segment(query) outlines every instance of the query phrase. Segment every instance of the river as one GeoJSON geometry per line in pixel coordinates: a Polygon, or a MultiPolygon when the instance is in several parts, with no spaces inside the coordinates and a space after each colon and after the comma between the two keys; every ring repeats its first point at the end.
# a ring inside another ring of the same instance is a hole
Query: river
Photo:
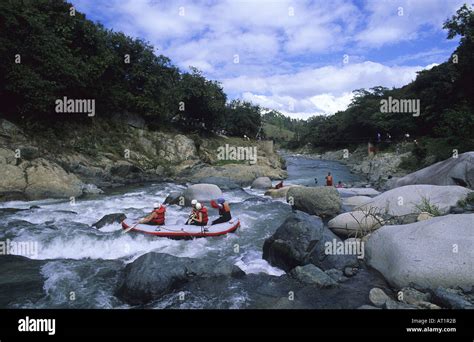
{"type": "MultiPolygon", "coordinates": [[[[114,296],[113,290],[117,279],[110,273],[116,273],[116,265],[130,262],[149,251],[157,251],[175,256],[219,260],[225,259],[237,265],[248,274],[261,272],[273,275],[282,275],[283,271],[268,264],[262,257],[262,247],[265,239],[272,235],[290,212],[290,207],[281,200],[270,200],[260,191],[255,191],[248,188],[225,192],[225,196],[230,203],[233,216],[241,219],[241,227],[237,232],[223,237],[179,241],[142,235],[134,233],[122,234],[121,224],[111,224],[99,230],[89,227],[106,214],[122,212],[131,218],[142,217],[149,211],[153,202],[163,201],[170,192],[184,189],[184,186],[171,183],[161,183],[138,188],[121,189],[91,198],[79,199],[75,204],[64,200],[16,201],[0,203],[0,241],[33,242],[37,249],[28,258],[42,260],[41,273],[43,279],[42,294],[30,295],[27,284],[23,290],[16,289],[12,298],[9,293],[2,293],[3,298],[9,297],[7,307],[24,308],[124,308],[130,307],[114,296]],[[7,208],[27,209],[16,212],[7,208]],[[74,301],[69,297],[74,291],[74,301]],[[239,247],[236,253],[235,245],[239,247]]],[[[336,181],[340,179],[346,182],[358,181],[357,176],[350,173],[345,166],[337,162],[305,158],[301,156],[286,155],[289,176],[285,183],[291,184],[314,185],[315,176],[322,183],[328,171],[332,172],[336,181]]],[[[176,294],[166,296],[147,306],[154,308],[245,308],[246,290],[237,285],[224,292],[203,296],[196,294],[184,303],[177,303],[176,294]]],[[[167,220],[169,224],[184,222],[190,209],[173,205],[168,207],[167,220]]],[[[216,214],[211,207],[210,214],[216,214]]]]}

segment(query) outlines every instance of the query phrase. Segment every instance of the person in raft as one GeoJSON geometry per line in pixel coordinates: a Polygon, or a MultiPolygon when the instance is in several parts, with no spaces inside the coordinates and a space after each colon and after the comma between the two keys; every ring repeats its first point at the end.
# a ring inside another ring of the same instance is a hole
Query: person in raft
{"type": "Polygon", "coordinates": [[[224,198],[218,198],[216,204],[216,201],[212,200],[211,202],[211,206],[219,211],[219,218],[218,218],[212,222],[212,225],[226,222],[230,221],[232,217],[231,216],[230,207],[227,201],[226,202],[224,198]]]}
{"type": "Polygon", "coordinates": [[[327,173],[329,174],[325,177],[326,181],[326,186],[333,186],[333,178],[330,172],[327,173]]]}
{"type": "Polygon", "coordinates": [[[203,226],[207,225],[208,221],[208,213],[207,208],[202,205],[201,203],[197,202],[194,207],[190,219],[188,220],[188,224],[194,225],[203,226]]]}
{"type": "Polygon", "coordinates": [[[147,216],[139,221],[139,223],[143,224],[154,225],[164,225],[165,223],[165,219],[166,207],[163,205],[159,203],[154,203],[154,208],[152,212],[147,216]]]}

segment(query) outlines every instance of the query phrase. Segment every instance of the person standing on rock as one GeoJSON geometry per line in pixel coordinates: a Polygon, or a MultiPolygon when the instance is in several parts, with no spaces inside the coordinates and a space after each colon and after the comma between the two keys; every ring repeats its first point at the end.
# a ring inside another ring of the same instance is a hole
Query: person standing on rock
{"type": "Polygon", "coordinates": [[[230,221],[232,217],[231,216],[230,207],[227,201],[226,202],[224,198],[218,198],[216,204],[216,201],[212,200],[210,205],[214,208],[219,210],[219,218],[213,221],[212,225],[226,222],[230,221]]]}
{"type": "Polygon", "coordinates": [[[329,174],[325,177],[326,181],[326,186],[333,186],[333,178],[330,172],[327,173],[329,174]]]}
{"type": "Polygon", "coordinates": [[[143,224],[154,225],[164,225],[165,223],[165,219],[166,207],[163,205],[159,203],[154,203],[154,210],[146,217],[140,220],[139,223],[143,224]]]}

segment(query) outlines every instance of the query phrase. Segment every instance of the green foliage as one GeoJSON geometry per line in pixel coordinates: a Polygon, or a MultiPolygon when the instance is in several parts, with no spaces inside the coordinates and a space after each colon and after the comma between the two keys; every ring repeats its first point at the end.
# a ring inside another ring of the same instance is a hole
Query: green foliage
{"type": "Polygon", "coordinates": [[[224,130],[229,134],[233,136],[239,136],[241,137],[245,135],[251,138],[256,138],[262,125],[260,111],[260,107],[244,101],[234,100],[227,106],[225,113],[225,119],[224,130]]]}
{"type": "Polygon", "coordinates": [[[0,99],[3,115],[16,122],[32,121],[47,127],[51,122],[66,121],[90,124],[91,120],[87,115],[55,113],[55,101],[66,96],[70,99],[94,99],[96,103],[96,116],[110,120],[114,114],[127,112],[143,116],[152,128],[159,129],[174,127],[188,132],[211,133],[226,129],[230,134],[254,136],[260,126],[260,116],[258,108],[247,103],[233,103],[226,105],[226,95],[218,82],[208,80],[196,69],[184,73],[174,66],[168,58],[162,55],[156,55],[154,47],[144,41],[111,31],[86,19],[85,15],[76,11],[75,16],[70,15],[71,4],[61,0],[25,0],[21,1],[0,1],[0,99]],[[21,57],[21,63],[16,63],[16,56],[21,57]]]}
{"type": "Polygon", "coordinates": [[[442,214],[438,206],[435,205],[430,202],[429,198],[423,197],[422,196],[421,203],[417,204],[415,204],[415,208],[421,213],[422,212],[426,212],[434,216],[441,216],[442,214]]]}

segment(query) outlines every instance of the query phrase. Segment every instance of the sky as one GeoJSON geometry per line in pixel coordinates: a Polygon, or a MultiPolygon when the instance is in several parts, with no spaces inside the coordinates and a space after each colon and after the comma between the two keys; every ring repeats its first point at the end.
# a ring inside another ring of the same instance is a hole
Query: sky
{"type": "Polygon", "coordinates": [[[195,1],[181,0],[168,1],[148,0],[70,0],[77,10],[86,14],[87,18],[100,23],[106,27],[147,41],[155,47],[156,53],[169,57],[174,65],[187,72],[190,66],[199,68],[207,78],[221,82],[229,99],[243,99],[270,109],[274,109],[292,117],[305,119],[314,115],[327,115],[346,109],[352,99],[352,90],[377,86],[400,87],[415,79],[417,71],[430,68],[447,60],[458,44],[458,40],[447,40],[442,25],[467,0],[221,0],[195,1]]]}

